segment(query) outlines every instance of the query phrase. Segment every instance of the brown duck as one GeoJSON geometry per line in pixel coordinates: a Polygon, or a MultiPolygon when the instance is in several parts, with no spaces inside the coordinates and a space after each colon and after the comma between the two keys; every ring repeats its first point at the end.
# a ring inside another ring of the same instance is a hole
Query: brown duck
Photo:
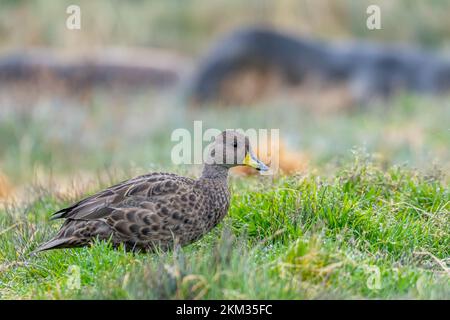
{"type": "Polygon", "coordinates": [[[230,195],[227,183],[228,170],[232,167],[243,165],[250,166],[262,171],[269,169],[255,157],[247,137],[236,131],[226,130],[216,137],[209,151],[209,156],[204,166],[200,179],[192,179],[169,173],[150,173],[119,183],[78,202],[53,214],[52,219],[66,218],[60,230],[54,238],[38,247],[35,252],[52,249],[88,246],[94,239],[109,240],[115,248],[122,244],[127,250],[150,251],[158,247],[164,250],[170,249],[175,244],[186,245],[200,238],[220,222],[228,211],[230,195]]]}

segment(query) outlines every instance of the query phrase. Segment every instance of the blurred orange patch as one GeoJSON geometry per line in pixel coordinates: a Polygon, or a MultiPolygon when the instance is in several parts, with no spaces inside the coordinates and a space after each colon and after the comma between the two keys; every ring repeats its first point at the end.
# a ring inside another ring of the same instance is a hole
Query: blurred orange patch
{"type": "MultiPolygon", "coordinates": [[[[272,139],[268,142],[262,141],[259,142],[257,147],[254,148],[259,159],[273,168],[274,164],[274,157],[272,157],[272,152],[279,152],[279,174],[291,175],[304,172],[305,172],[308,166],[309,158],[306,154],[287,148],[284,142],[280,139],[278,143],[272,147],[272,139]]],[[[240,166],[232,169],[232,173],[240,175],[253,175],[258,173],[255,169],[244,166],[240,166]]]]}
{"type": "Polygon", "coordinates": [[[6,198],[10,195],[12,194],[12,188],[6,176],[0,172],[0,199],[2,198],[6,198]]]}

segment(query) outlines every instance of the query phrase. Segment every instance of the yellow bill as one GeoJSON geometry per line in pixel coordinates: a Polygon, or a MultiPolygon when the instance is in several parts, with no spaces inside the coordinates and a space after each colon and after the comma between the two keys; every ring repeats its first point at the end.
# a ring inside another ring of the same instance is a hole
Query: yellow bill
{"type": "Polygon", "coordinates": [[[248,152],[245,157],[243,163],[243,164],[254,168],[259,171],[268,171],[269,169],[263,162],[258,159],[252,154],[249,152],[248,152]]]}

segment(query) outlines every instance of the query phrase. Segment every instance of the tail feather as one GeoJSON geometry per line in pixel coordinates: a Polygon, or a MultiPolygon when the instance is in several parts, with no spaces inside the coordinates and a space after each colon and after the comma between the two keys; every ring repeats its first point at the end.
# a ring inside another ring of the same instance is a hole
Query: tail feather
{"type": "Polygon", "coordinates": [[[52,249],[62,248],[67,247],[67,245],[70,241],[70,239],[64,238],[55,238],[53,239],[52,239],[39,246],[36,250],[35,250],[30,254],[35,254],[40,252],[52,249]]]}
{"type": "Polygon", "coordinates": [[[51,215],[50,220],[54,220],[62,218],[64,218],[67,213],[68,212],[75,206],[70,206],[72,207],[65,208],[58,211],[52,214],[52,217],[51,215]]]}

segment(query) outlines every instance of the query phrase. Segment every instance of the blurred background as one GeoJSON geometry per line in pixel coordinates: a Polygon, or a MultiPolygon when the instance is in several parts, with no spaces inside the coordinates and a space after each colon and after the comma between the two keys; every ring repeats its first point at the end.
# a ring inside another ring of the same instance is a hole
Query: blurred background
{"type": "Polygon", "coordinates": [[[312,171],[327,174],[352,157],[352,150],[364,150],[383,165],[397,164],[429,169],[436,167],[448,172],[450,160],[450,98],[447,93],[450,83],[449,45],[450,35],[450,0],[329,1],[319,0],[240,1],[230,0],[204,1],[135,0],[131,1],[50,1],[0,0],[0,198],[18,194],[29,183],[55,183],[70,189],[74,181],[96,179],[104,172],[120,170],[140,173],[161,168],[191,172],[189,168],[173,168],[170,159],[171,148],[170,133],[176,128],[192,129],[193,120],[203,120],[205,128],[279,128],[281,138],[281,168],[288,174],[312,171]],[[81,8],[81,30],[66,29],[67,7],[75,4],[81,8]],[[381,11],[381,30],[369,30],[366,25],[368,5],[377,4],[381,11]]]}

